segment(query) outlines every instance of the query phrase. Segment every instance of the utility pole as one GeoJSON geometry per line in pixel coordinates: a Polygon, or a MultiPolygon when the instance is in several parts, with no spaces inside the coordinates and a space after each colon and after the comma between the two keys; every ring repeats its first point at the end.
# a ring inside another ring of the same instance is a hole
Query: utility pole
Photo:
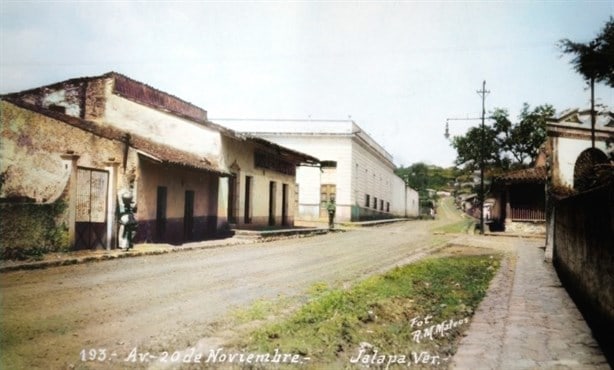
{"type": "Polygon", "coordinates": [[[484,202],[485,198],[484,189],[484,158],[485,136],[485,100],[486,94],[491,92],[485,89],[486,82],[484,79],[482,89],[476,92],[482,97],[482,110],[481,125],[480,160],[480,225],[480,234],[483,235],[484,233],[484,202]]]}

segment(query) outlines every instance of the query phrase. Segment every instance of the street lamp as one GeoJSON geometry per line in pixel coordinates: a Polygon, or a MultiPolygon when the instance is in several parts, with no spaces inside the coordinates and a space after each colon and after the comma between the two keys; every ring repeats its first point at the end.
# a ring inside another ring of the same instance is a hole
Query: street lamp
{"type": "Polygon", "coordinates": [[[482,114],[480,118],[447,118],[446,121],[444,136],[448,140],[450,136],[449,131],[449,121],[481,120],[480,155],[480,192],[479,197],[480,207],[480,234],[484,235],[484,205],[485,201],[484,186],[484,169],[485,165],[484,160],[485,136],[485,96],[491,91],[485,90],[486,81],[483,81],[482,89],[476,92],[482,97],[482,114]]]}

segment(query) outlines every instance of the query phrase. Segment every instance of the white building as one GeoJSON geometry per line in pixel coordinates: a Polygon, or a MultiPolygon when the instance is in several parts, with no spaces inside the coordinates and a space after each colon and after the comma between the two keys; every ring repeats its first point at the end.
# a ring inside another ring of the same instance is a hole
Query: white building
{"type": "Polygon", "coordinates": [[[332,199],[336,200],[336,221],[354,221],[398,217],[417,217],[419,212],[419,204],[418,193],[405,185],[404,181],[394,173],[395,166],[389,153],[351,120],[267,120],[245,119],[214,119],[216,123],[240,132],[247,133],[320,159],[322,167],[299,167],[297,171],[297,182],[299,190],[298,213],[296,218],[307,221],[322,220],[327,217],[325,205],[332,199]]]}
{"type": "Polygon", "coordinates": [[[596,113],[594,136],[594,148],[592,147],[591,120],[590,110],[573,109],[562,112],[559,116],[549,120],[547,124],[548,141],[552,151],[551,165],[552,177],[552,185],[556,187],[570,188],[575,189],[581,186],[582,179],[593,171],[593,165],[597,163],[607,163],[613,155],[614,149],[614,112],[607,109],[596,113]]]}

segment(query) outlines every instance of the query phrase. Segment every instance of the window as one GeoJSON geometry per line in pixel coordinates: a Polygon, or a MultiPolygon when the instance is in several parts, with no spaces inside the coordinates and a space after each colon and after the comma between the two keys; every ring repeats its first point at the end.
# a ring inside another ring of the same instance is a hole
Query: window
{"type": "Polygon", "coordinates": [[[390,212],[390,203],[388,202],[386,202],[386,212],[390,212]]]}
{"type": "Polygon", "coordinates": [[[384,201],[382,200],[380,200],[380,210],[383,211],[384,209],[384,201]]]}
{"type": "Polygon", "coordinates": [[[373,206],[374,209],[377,209],[377,202],[378,204],[377,200],[378,201],[377,197],[374,197],[373,206]]]}
{"type": "Polygon", "coordinates": [[[371,195],[367,194],[365,196],[365,207],[370,207],[370,196],[371,195]]]}

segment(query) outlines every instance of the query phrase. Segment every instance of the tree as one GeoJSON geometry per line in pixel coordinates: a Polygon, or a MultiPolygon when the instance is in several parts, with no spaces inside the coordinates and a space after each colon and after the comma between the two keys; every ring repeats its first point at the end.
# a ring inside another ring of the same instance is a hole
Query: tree
{"type": "Polygon", "coordinates": [[[601,33],[593,40],[585,44],[581,43],[573,42],[568,39],[564,39],[559,42],[559,46],[563,52],[576,55],[572,62],[576,71],[583,75],[590,85],[591,97],[591,137],[592,147],[595,148],[595,126],[596,120],[595,107],[594,88],[595,82],[604,82],[614,88],[614,18],[611,16],[601,33]]]}
{"type": "Polygon", "coordinates": [[[453,183],[457,175],[454,167],[446,168],[426,164],[422,162],[418,162],[406,167],[396,168],[395,173],[405,181],[408,186],[420,193],[427,193],[427,189],[441,190],[450,188],[450,183],[453,183]]]}
{"type": "Polygon", "coordinates": [[[546,138],[546,124],[547,118],[552,117],[555,112],[554,108],[548,104],[539,106],[531,110],[530,106],[525,102],[518,117],[517,123],[512,123],[506,109],[497,108],[491,113],[492,124],[485,124],[484,142],[482,148],[481,139],[481,127],[473,127],[465,135],[454,137],[451,144],[457,151],[456,164],[472,171],[479,168],[480,160],[483,151],[485,166],[490,168],[491,172],[498,173],[505,171],[511,168],[532,166],[537,158],[538,153],[546,138]]]}
{"type": "Polygon", "coordinates": [[[575,70],[584,76],[593,88],[594,82],[603,82],[614,88],[614,18],[610,17],[609,21],[605,24],[604,29],[600,32],[595,39],[587,43],[580,43],[565,39],[559,41],[559,47],[564,53],[576,55],[572,62],[575,70]]]}

